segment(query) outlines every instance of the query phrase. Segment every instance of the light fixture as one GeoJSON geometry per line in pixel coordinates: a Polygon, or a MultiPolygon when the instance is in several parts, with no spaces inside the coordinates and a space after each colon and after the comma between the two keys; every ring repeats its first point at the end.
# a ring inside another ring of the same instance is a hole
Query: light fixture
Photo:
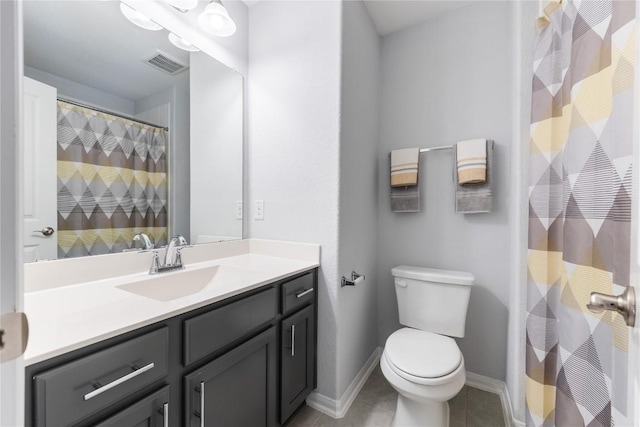
{"type": "Polygon", "coordinates": [[[206,31],[213,35],[221,37],[227,37],[233,35],[236,30],[236,25],[229,15],[227,10],[222,4],[220,0],[214,0],[208,4],[198,17],[198,24],[206,31]]]}
{"type": "Polygon", "coordinates": [[[185,12],[194,8],[198,5],[198,0],[165,0],[168,4],[182,12],[185,12]]]}
{"type": "Polygon", "coordinates": [[[162,29],[163,27],[141,13],[126,4],[121,2],[120,5],[120,9],[123,15],[131,22],[141,28],[148,30],[157,31],[162,29]]]}
{"type": "Polygon", "coordinates": [[[200,50],[189,42],[173,33],[170,32],[168,36],[170,42],[176,47],[183,50],[191,52],[196,52],[200,50]]]}

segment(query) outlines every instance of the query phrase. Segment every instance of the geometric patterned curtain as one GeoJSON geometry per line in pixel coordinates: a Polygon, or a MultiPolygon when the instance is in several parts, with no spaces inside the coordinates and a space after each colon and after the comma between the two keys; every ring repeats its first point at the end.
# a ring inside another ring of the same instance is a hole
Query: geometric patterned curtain
{"type": "Polygon", "coordinates": [[[58,258],[62,258],[118,252],[133,247],[133,238],[136,232],[145,232],[157,246],[166,244],[167,240],[167,134],[166,130],[59,101],[57,133],[58,217],[58,258]]]}
{"type": "Polygon", "coordinates": [[[543,17],[538,19],[538,33],[535,46],[530,150],[529,233],[526,338],[526,422],[528,426],[613,426],[618,417],[627,413],[628,329],[620,315],[609,311],[599,314],[590,312],[586,307],[591,291],[618,295],[629,285],[633,125],[634,119],[634,92],[636,24],[635,1],[568,1],[547,3],[543,17]]]}

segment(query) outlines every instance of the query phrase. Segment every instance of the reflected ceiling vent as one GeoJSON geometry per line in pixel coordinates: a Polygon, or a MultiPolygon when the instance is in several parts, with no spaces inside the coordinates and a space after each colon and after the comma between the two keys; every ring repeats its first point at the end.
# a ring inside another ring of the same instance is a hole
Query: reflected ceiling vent
{"type": "Polygon", "coordinates": [[[154,68],[171,75],[175,75],[189,68],[186,64],[185,64],[165,53],[157,49],[156,52],[149,56],[143,57],[142,60],[154,68]]]}

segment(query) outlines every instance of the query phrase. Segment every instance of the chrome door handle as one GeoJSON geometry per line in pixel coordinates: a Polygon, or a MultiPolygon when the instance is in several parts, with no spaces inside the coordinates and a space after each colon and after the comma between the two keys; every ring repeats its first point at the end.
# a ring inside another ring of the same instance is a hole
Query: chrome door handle
{"type": "Polygon", "coordinates": [[[34,233],[42,233],[42,235],[47,237],[53,235],[55,231],[52,227],[44,227],[43,229],[39,230],[33,230],[34,233]]]}
{"type": "Polygon", "coordinates": [[[93,391],[84,395],[84,400],[86,401],[111,389],[148,371],[155,367],[154,363],[151,363],[126,375],[105,385],[100,387],[93,391]]]}
{"type": "Polygon", "coordinates": [[[295,357],[295,325],[292,325],[291,340],[291,356],[294,357],[295,357]]]}
{"type": "Polygon", "coordinates": [[[163,427],[169,427],[169,404],[168,402],[163,404],[163,427]]]}
{"type": "Polygon", "coordinates": [[[310,288],[298,294],[296,294],[296,298],[300,298],[308,294],[313,292],[314,290],[314,288],[310,288]]]}
{"type": "Polygon", "coordinates": [[[617,296],[604,294],[596,292],[592,292],[590,296],[590,303],[586,305],[589,310],[595,313],[600,313],[606,310],[616,311],[622,315],[627,325],[633,327],[635,324],[636,309],[635,292],[633,287],[629,286],[622,294],[617,296]]]}

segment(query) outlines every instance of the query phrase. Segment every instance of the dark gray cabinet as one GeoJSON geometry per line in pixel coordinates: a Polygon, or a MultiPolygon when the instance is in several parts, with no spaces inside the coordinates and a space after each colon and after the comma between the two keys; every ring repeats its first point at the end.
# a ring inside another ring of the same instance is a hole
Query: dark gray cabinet
{"type": "Polygon", "coordinates": [[[261,287],[48,360],[26,367],[26,380],[25,427],[95,426],[206,427],[276,427],[284,424],[316,386],[317,268],[261,287]]]}
{"type": "Polygon", "coordinates": [[[276,380],[277,344],[275,326],[185,377],[184,386],[186,391],[186,407],[187,411],[185,425],[192,427],[211,426],[258,427],[272,427],[276,425],[276,408],[277,384],[276,380]]]}
{"type": "Polygon", "coordinates": [[[314,307],[310,305],[282,321],[281,328],[282,343],[281,348],[281,420],[287,420],[291,415],[304,401],[311,391],[315,388],[314,383],[315,337],[314,307]]]}
{"type": "Polygon", "coordinates": [[[169,427],[169,413],[171,409],[169,387],[168,385],[160,390],[146,397],[104,421],[94,427],[169,427]]]}

